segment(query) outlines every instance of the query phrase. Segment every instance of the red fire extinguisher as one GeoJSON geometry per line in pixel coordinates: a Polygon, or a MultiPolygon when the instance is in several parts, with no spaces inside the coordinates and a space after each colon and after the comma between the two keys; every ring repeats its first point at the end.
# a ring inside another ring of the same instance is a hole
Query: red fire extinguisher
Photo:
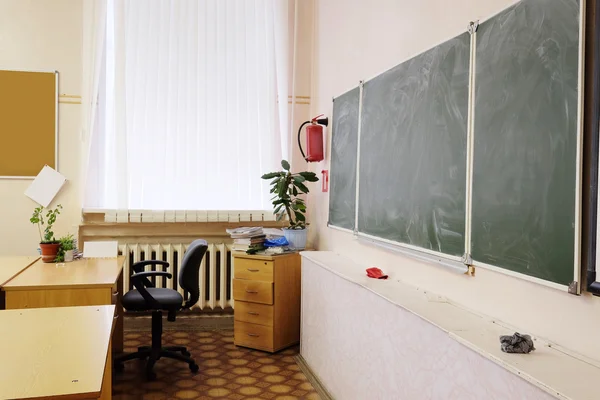
{"type": "Polygon", "coordinates": [[[308,121],[305,121],[300,127],[298,131],[298,144],[303,157],[309,162],[316,162],[324,160],[323,143],[323,126],[328,126],[328,117],[322,118],[323,114],[322,114],[308,121]],[[300,138],[302,129],[306,124],[310,124],[306,129],[307,153],[305,154],[302,147],[300,138]]]}

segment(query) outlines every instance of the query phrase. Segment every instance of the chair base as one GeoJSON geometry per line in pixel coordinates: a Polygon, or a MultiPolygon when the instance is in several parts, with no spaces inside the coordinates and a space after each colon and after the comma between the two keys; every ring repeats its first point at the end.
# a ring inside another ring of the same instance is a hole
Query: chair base
{"type": "Polygon", "coordinates": [[[115,358],[113,365],[115,371],[120,373],[123,369],[123,363],[127,361],[136,359],[147,360],[146,365],[146,375],[148,380],[153,380],[157,377],[153,370],[155,363],[161,358],[169,358],[179,360],[188,363],[190,369],[194,374],[200,369],[191,356],[186,347],[182,346],[167,346],[163,347],[161,343],[162,335],[162,311],[153,311],[152,316],[152,346],[144,346],[138,347],[138,351],[133,353],[125,354],[119,357],[115,358]]]}

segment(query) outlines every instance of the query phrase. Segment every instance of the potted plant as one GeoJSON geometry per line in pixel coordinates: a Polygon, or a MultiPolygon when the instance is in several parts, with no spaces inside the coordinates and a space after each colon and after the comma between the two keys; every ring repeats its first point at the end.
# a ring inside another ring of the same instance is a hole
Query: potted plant
{"type": "Polygon", "coordinates": [[[288,161],[282,160],[281,164],[283,171],[267,173],[262,176],[262,179],[272,179],[270,183],[271,187],[270,193],[274,194],[272,203],[278,221],[282,219],[284,215],[287,215],[289,223],[288,227],[283,228],[284,235],[292,248],[299,249],[305,248],[307,235],[305,212],[306,212],[306,206],[304,200],[298,196],[302,194],[306,194],[310,192],[305,183],[308,182],[315,182],[319,180],[315,173],[309,172],[292,173],[288,161]]]}
{"type": "Polygon", "coordinates": [[[69,262],[73,261],[73,251],[75,247],[75,240],[73,234],[69,234],[58,239],[60,245],[58,252],[56,256],[56,262],[69,262]]]}
{"type": "Polygon", "coordinates": [[[43,206],[36,207],[30,220],[31,224],[37,224],[40,237],[40,246],[42,258],[42,261],[48,263],[54,262],[56,258],[60,244],[55,238],[52,229],[57,217],[60,213],[62,207],[60,204],[53,210],[51,209],[45,210],[43,206]],[[46,220],[44,220],[44,211],[45,215],[46,220]],[[42,234],[42,228],[44,233],[42,234]]]}

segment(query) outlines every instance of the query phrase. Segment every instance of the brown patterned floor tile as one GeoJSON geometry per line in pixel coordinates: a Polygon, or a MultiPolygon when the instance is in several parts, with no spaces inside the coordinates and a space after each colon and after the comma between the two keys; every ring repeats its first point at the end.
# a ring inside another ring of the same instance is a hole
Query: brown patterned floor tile
{"type": "MultiPolygon", "coordinates": [[[[186,331],[165,331],[163,338],[164,345],[185,344],[200,367],[199,373],[193,375],[185,363],[169,359],[162,359],[153,367],[158,379],[150,382],[145,380],[144,363],[140,361],[128,361],[123,372],[114,376],[113,383],[113,400],[171,400],[182,399],[211,400],[216,399],[245,400],[260,399],[264,400],[319,399],[318,395],[305,376],[299,369],[293,357],[298,351],[297,346],[275,354],[234,346],[233,341],[233,330],[211,331],[199,331],[191,329],[191,322],[187,321],[186,331]]],[[[125,333],[125,338],[129,351],[136,351],[138,345],[150,345],[151,337],[148,325],[148,332],[138,331],[125,333]]]]}

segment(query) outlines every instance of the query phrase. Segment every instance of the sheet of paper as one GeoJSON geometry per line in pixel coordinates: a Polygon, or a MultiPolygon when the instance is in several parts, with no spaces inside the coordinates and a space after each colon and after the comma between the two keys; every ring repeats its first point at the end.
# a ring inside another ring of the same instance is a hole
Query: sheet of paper
{"type": "Polygon", "coordinates": [[[52,201],[58,193],[66,181],[66,178],[61,174],[52,168],[46,165],[42,169],[25,192],[25,195],[46,208],[52,201]]]}
{"type": "Polygon", "coordinates": [[[83,248],[83,258],[112,258],[117,257],[118,253],[118,241],[85,241],[83,248]]]}

